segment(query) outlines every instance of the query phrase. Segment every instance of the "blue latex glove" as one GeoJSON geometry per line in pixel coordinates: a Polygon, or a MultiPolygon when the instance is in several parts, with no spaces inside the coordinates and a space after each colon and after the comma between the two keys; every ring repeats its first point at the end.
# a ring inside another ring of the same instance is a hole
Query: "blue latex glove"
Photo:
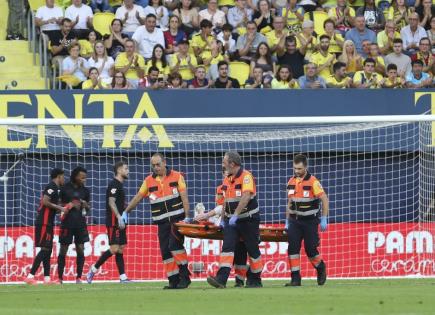
{"type": "Polygon", "coordinates": [[[235,226],[238,219],[238,217],[234,215],[230,218],[229,223],[230,226],[235,226]]]}
{"type": "Polygon", "coordinates": [[[121,217],[125,224],[129,223],[128,222],[128,214],[127,212],[123,212],[121,216],[121,217]]]}
{"type": "Polygon", "coordinates": [[[183,220],[184,222],[189,224],[193,222],[193,218],[187,217],[183,220]]]}
{"type": "Polygon", "coordinates": [[[287,221],[286,219],[285,226],[285,230],[287,230],[288,232],[289,224],[288,219],[287,221]]]}
{"type": "Polygon", "coordinates": [[[324,232],[327,230],[327,218],[326,216],[322,216],[320,219],[320,229],[323,233],[324,232]]]}
{"type": "Polygon", "coordinates": [[[220,225],[221,229],[224,229],[226,224],[225,220],[223,218],[220,222],[219,227],[220,225]]]}

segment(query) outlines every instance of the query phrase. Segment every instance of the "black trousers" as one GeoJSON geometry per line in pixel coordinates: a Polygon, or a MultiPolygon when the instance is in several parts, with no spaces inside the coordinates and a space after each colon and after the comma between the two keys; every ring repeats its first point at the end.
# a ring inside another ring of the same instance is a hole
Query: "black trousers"
{"type": "Polygon", "coordinates": [[[320,240],[318,231],[319,219],[315,218],[305,220],[289,218],[288,239],[288,255],[297,255],[300,253],[302,240],[304,240],[304,246],[306,254],[310,258],[315,257],[319,255],[318,247],[320,243],[320,240]]]}

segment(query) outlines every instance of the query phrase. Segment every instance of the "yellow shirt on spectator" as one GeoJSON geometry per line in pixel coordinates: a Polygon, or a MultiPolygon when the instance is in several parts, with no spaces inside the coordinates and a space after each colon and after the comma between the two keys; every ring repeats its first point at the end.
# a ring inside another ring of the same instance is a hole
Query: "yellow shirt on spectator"
{"type": "MultiPolygon", "coordinates": [[[[328,60],[328,59],[333,58],[334,61],[336,56],[328,52],[326,56],[323,55],[319,52],[314,52],[310,57],[310,61],[317,65],[317,67],[324,65],[328,60]]],[[[325,79],[331,75],[331,67],[329,66],[330,67],[326,67],[318,74],[321,76],[325,79]]],[[[333,64],[334,62],[330,63],[333,64]]]]}
{"type": "Polygon", "coordinates": [[[364,5],[364,0],[355,0],[354,3],[351,3],[349,0],[348,4],[352,7],[363,7],[364,5]]]}
{"type": "Polygon", "coordinates": [[[235,6],[235,4],[234,0],[218,0],[218,4],[219,8],[221,6],[235,6]]]}
{"type": "MultiPolygon", "coordinates": [[[[126,52],[121,52],[117,57],[115,63],[115,69],[117,69],[122,68],[126,66],[130,63],[127,57],[127,56],[126,52]]],[[[132,64],[126,73],[125,72],[125,77],[128,79],[139,79],[135,68],[132,64]]],[[[136,53],[133,54],[138,57],[138,64],[143,70],[145,66],[145,64],[144,60],[142,56],[136,53]]]]}
{"type": "MultiPolygon", "coordinates": [[[[216,64],[220,61],[226,60],[222,54],[218,54],[217,56],[211,59],[210,64],[216,64]]],[[[205,52],[204,52],[202,56],[203,60],[203,61],[212,57],[212,56],[211,52],[207,51],[205,52]]]]}
{"type": "MultiPolygon", "coordinates": [[[[266,36],[267,42],[270,48],[278,44],[280,40],[280,37],[277,37],[276,32],[275,30],[272,31],[267,33],[266,36]]],[[[287,37],[288,32],[287,30],[283,30],[283,32],[287,37]]]]}
{"type": "Polygon", "coordinates": [[[402,81],[400,77],[397,77],[395,81],[393,81],[389,78],[386,78],[384,85],[385,87],[394,88],[402,88],[402,81]]]}
{"type": "MultiPolygon", "coordinates": [[[[328,16],[333,19],[337,19],[342,16],[341,11],[339,14],[338,11],[335,7],[328,9],[328,16]]],[[[356,14],[354,9],[351,7],[349,7],[349,14],[351,17],[355,17],[356,14]]]]}
{"type": "MultiPolygon", "coordinates": [[[[337,43],[336,39],[338,39],[344,42],[344,39],[342,35],[338,33],[336,33],[335,36],[330,38],[330,44],[328,52],[331,53],[335,54],[343,52],[342,51],[342,47],[339,45],[337,43]]],[[[320,36],[319,37],[323,34],[325,34],[323,33],[318,35],[320,36]]]]}
{"type": "Polygon", "coordinates": [[[376,88],[380,88],[379,83],[383,78],[383,76],[376,73],[373,73],[369,79],[368,77],[363,70],[361,71],[357,71],[355,74],[353,79],[354,83],[363,84],[368,82],[372,82],[375,83],[369,87],[373,89],[376,88]]]}
{"type": "MultiPolygon", "coordinates": [[[[289,30],[297,33],[301,31],[301,26],[302,22],[300,21],[295,13],[285,7],[285,8],[282,9],[282,17],[284,17],[284,20],[287,20],[287,25],[289,30]]],[[[296,11],[303,16],[304,16],[304,11],[302,7],[298,7],[296,11]]]]}
{"type": "MultiPolygon", "coordinates": [[[[194,74],[190,69],[187,60],[187,58],[182,58],[180,61],[179,69],[179,73],[181,74],[183,80],[190,80],[194,78],[194,74]]],[[[174,68],[177,63],[177,54],[173,54],[171,57],[170,64],[171,69],[174,68]]],[[[192,54],[190,54],[191,64],[195,67],[198,65],[196,57],[192,54]]]]}
{"type": "MultiPolygon", "coordinates": [[[[88,89],[93,89],[97,90],[100,89],[98,85],[94,87],[91,79],[88,79],[82,83],[82,88],[83,90],[88,89]]],[[[103,82],[100,84],[104,87],[102,88],[109,88],[109,86],[103,82]]]]}
{"type": "Polygon", "coordinates": [[[333,85],[335,89],[336,88],[346,88],[346,84],[351,80],[349,77],[347,77],[339,81],[337,80],[333,74],[332,74],[326,78],[326,84],[329,85],[333,85]]]}
{"type": "Polygon", "coordinates": [[[197,34],[192,36],[191,45],[192,48],[196,48],[195,47],[204,49],[200,55],[201,58],[203,58],[203,54],[208,51],[209,52],[211,51],[210,46],[211,45],[209,45],[214,38],[211,34],[207,37],[207,41],[206,41],[202,38],[201,34],[197,34]]]}
{"type": "MultiPolygon", "coordinates": [[[[377,34],[377,43],[379,47],[379,48],[383,48],[387,46],[388,44],[388,37],[385,29],[377,34]]],[[[402,38],[401,37],[399,32],[395,32],[394,35],[394,39],[398,38],[402,38]]],[[[388,53],[392,52],[392,49],[391,49],[388,53]]]]}
{"type": "MultiPolygon", "coordinates": [[[[313,36],[312,39],[313,39],[311,43],[307,46],[305,55],[305,59],[309,59],[309,58],[319,43],[318,39],[317,38],[313,36]]],[[[301,41],[300,41],[298,36],[296,36],[296,45],[298,49],[301,47],[301,41]]],[[[302,32],[298,35],[300,36],[305,39],[305,38],[302,32]]]]}
{"type": "Polygon", "coordinates": [[[80,40],[79,43],[81,48],[80,53],[81,56],[90,56],[94,52],[93,45],[87,40],[80,40]]]}
{"type": "MultiPolygon", "coordinates": [[[[161,74],[165,76],[169,75],[170,71],[170,68],[168,64],[164,68],[161,61],[157,61],[156,63],[156,67],[159,69],[160,73],[161,74]]],[[[145,74],[149,74],[148,73],[149,68],[152,66],[152,62],[153,61],[149,60],[146,62],[145,69],[146,67],[145,74]]]]}
{"type": "Polygon", "coordinates": [[[293,80],[293,85],[292,83],[290,87],[289,85],[289,81],[279,81],[275,78],[274,78],[271,83],[271,88],[274,89],[300,89],[300,87],[297,80],[293,80]]]}
{"type": "MultiPolygon", "coordinates": [[[[392,6],[388,8],[388,12],[386,18],[386,20],[394,20],[403,14],[400,13],[399,10],[395,11],[393,6],[392,8],[392,6]]],[[[396,30],[399,31],[405,26],[407,25],[405,19],[401,19],[397,24],[396,22],[396,30]]],[[[407,13],[405,13],[409,16],[412,12],[410,8],[407,8],[407,13]]]]}

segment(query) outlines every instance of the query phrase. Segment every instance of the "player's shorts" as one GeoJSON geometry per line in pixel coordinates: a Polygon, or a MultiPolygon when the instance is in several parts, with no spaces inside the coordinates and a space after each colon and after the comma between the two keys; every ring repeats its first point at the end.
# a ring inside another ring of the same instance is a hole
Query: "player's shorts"
{"type": "Polygon", "coordinates": [[[121,230],[117,227],[107,227],[107,232],[109,241],[109,245],[126,245],[127,243],[127,239],[126,228],[125,228],[122,230],[121,230]]]}
{"type": "Polygon", "coordinates": [[[35,228],[35,247],[37,247],[52,248],[53,244],[53,236],[54,227],[51,225],[36,225],[35,228]]]}
{"type": "Polygon", "coordinates": [[[90,241],[89,236],[89,234],[86,226],[82,227],[72,228],[65,227],[61,227],[59,238],[59,242],[63,245],[67,245],[72,244],[74,238],[74,243],[79,244],[83,244],[90,241]]]}

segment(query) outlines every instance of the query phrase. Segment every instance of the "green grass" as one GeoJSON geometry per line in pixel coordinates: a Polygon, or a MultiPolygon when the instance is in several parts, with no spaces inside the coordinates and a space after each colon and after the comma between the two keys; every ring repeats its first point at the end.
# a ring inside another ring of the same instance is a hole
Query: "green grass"
{"type": "MultiPolygon", "coordinates": [[[[163,283],[101,284],[83,285],[66,284],[59,286],[28,286],[20,285],[0,286],[0,315],[28,314],[55,315],[118,314],[147,314],[202,315],[223,314],[251,315],[258,314],[267,315],[290,314],[435,314],[435,279],[398,279],[396,280],[329,280],[324,287],[318,287],[314,281],[305,280],[302,287],[283,287],[283,281],[264,281],[264,288],[260,289],[214,289],[204,282],[195,282],[188,290],[162,290],[163,283]]],[[[234,285],[231,280],[229,286],[234,285]]]]}

